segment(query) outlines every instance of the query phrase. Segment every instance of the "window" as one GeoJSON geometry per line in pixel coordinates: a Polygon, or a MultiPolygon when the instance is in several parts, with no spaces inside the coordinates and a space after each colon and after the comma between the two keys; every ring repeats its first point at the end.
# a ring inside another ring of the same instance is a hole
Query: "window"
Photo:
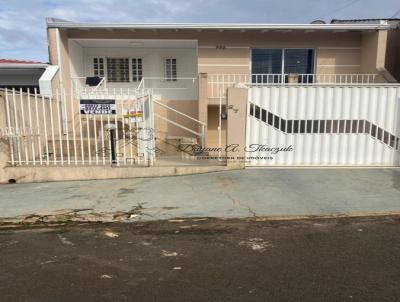
{"type": "Polygon", "coordinates": [[[282,49],[253,49],[252,54],[252,74],[280,74],[282,71],[282,60],[283,56],[282,49]]]}
{"type": "Polygon", "coordinates": [[[314,50],[310,49],[283,49],[284,59],[284,73],[287,74],[291,73],[304,74],[312,74],[314,69],[314,50]]]}
{"type": "Polygon", "coordinates": [[[142,60],[141,58],[132,58],[132,81],[135,82],[139,82],[141,81],[143,77],[143,73],[142,60]]]}
{"type": "Polygon", "coordinates": [[[177,60],[174,58],[168,58],[166,59],[165,60],[165,80],[168,81],[177,81],[177,60]]]}
{"type": "Polygon", "coordinates": [[[103,77],[104,77],[104,59],[102,58],[94,58],[93,61],[94,76],[103,77]]]}
{"type": "Polygon", "coordinates": [[[129,82],[129,58],[107,58],[107,78],[108,82],[129,82]]]}
{"type": "Polygon", "coordinates": [[[287,74],[292,73],[299,74],[299,79],[299,83],[306,82],[313,82],[312,76],[300,76],[300,75],[313,74],[314,68],[314,49],[252,49],[252,83],[275,83],[288,82],[287,74]]]}

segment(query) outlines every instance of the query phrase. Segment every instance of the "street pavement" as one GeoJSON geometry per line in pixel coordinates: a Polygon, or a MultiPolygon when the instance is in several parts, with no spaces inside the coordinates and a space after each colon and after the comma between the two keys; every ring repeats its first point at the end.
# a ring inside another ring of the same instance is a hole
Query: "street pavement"
{"type": "Polygon", "coordinates": [[[400,301],[400,216],[377,217],[280,221],[267,221],[255,218],[240,220],[206,219],[192,219],[104,224],[77,224],[42,228],[6,229],[0,230],[0,301],[14,302],[46,302],[83,301],[88,302],[117,301],[136,301],[141,302],[160,301],[183,302],[244,301],[363,301],[400,301]]]}

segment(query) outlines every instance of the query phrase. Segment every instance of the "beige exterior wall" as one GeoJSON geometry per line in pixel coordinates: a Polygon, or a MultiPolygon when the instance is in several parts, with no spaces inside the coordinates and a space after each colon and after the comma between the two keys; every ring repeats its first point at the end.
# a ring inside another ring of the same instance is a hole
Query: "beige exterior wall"
{"type": "MultiPolygon", "coordinates": [[[[283,32],[237,31],[181,31],[161,30],[155,31],[137,30],[133,31],[124,29],[114,30],[86,30],[70,29],[68,30],[60,30],[60,40],[62,56],[62,68],[66,89],[69,84],[70,78],[68,51],[68,38],[78,39],[185,39],[198,40],[198,72],[212,74],[249,74],[251,67],[251,48],[314,48],[316,52],[316,73],[331,74],[362,73],[376,73],[378,64],[384,65],[386,45],[386,31],[360,32],[343,32],[319,31],[313,32],[301,31],[283,32]]],[[[57,62],[56,51],[57,50],[55,29],[49,29],[50,58],[52,63],[57,62]]]]}
{"type": "MultiPolygon", "coordinates": [[[[213,148],[215,147],[219,147],[219,133],[218,129],[219,123],[219,106],[215,105],[211,105],[213,106],[208,106],[208,114],[207,133],[206,146],[209,147],[213,148]]],[[[226,145],[226,126],[227,122],[226,120],[222,120],[221,135],[221,145],[224,146],[226,145]]],[[[221,112],[225,112],[225,106],[224,105],[221,112]]]]}
{"type": "Polygon", "coordinates": [[[397,80],[398,81],[400,81],[400,30],[398,27],[397,29],[393,29],[388,32],[387,48],[385,65],[386,67],[397,80]]]}
{"type": "MultiPolygon", "coordinates": [[[[184,129],[155,116],[155,121],[156,147],[162,152],[158,155],[173,155],[178,154],[176,151],[176,146],[180,143],[180,139],[192,138],[196,140],[197,136],[190,132],[184,129]]],[[[181,115],[154,103],[155,113],[160,115],[170,120],[194,131],[199,132],[201,131],[197,123],[181,115]]],[[[163,100],[162,103],[183,113],[194,118],[198,119],[198,100],[188,100],[184,101],[180,100],[163,100]]]]}
{"type": "Polygon", "coordinates": [[[317,48],[316,69],[316,74],[355,74],[360,73],[361,57],[361,46],[350,46],[346,47],[344,46],[342,47],[321,47],[317,48]]]}
{"type": "Polygon", "coordinates": [[[250,48],[314,48],[316,52],[316,71],[320,73],[355,73],[359,72],[363,63],[361,59],[361,50],[363,34],[359,32],[299,32],[295,31],[289,32],[281,32],[239,31],[184,31],[171,31],[167,30],[157,31],[136,30],[132,31],[123,29],[110,31],[104,30],[83,30],[69,29],[68,38],[95,39],[187,39],[198,40],[198,73],[221,74],[236,74],[241,73],[248,74],[250,70],[250,48]]]}
{"type": "Polygon", "coordinates": [[[56,75],[53,79],[52,83],[52,87],[53,91],[57,91],[57,89],[61,89],[61,82],[65,91],[70,91],[71,87],[70,85],[71,81],[70,65],[69,61],[70,61],[68,49],[68,30],[59,30],[51,27],[48,31],[49,54],[50,64],[59,66],[59,70],[56,75]],[[60,49],[61,62],[59,62],[58,57],[58,45],[60,49]],[[57,36],[59,33],[59,46],[57,40],[57,36]]]}
{"type": "Polygon", "coordinates": [[[365,32],[362,34],[361,51],[361,73],[368,73],[379,74],[378,82],[396,82],[396,81],[392,74],[385,67],[387,47],[388,35],[388,30],[381,30],[374,32],[365,32]]]}

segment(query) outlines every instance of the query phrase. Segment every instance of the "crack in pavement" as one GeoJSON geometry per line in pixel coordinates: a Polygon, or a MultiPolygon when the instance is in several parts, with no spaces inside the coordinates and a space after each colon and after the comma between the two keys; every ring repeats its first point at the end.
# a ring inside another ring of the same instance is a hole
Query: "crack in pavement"
{"type": "Polygon", "coordinates": [[[225,195],[232,201],[233,205],[233,206],[237,206],[241,207],[246,208],[251,215],[255,218],[257,218],[258,217],[256,213],[256,212],[253,211],[250,206],[247,205],[242,203],[240,200],[234,198],[228,193],[224,192],[225,195]]]}
{"type": "Polygon", "coordinates": [[[0,227],[2,226],[7,227],[8,225],[29,224],[63,223],[70,222],[107,222],[128,221],[141,215],[147,215],[143,213],[144,210],[143,203],[139,203],[128,211],[100,212],[87,212],[94,209],[72,209],[60,210],[44,214],[37,214],[21,215],[14,217],[8,217],[0,218],[0,227]]]}
{"type": "Polygon", "coordinates": [[[232,201],[233,205],[233,206],[245,208],[248,210],[249,214],[256,218],[258,217],[255,211],[252,210],[250,206],[247,205],[242,203],[240,200],[234,198],[229,194],[231,193],[226,192],[225,188],[227,188],[231,187],[234,183],[234,182],[230,176],[218,176],[217,178],[220,182],[223,188],[222,190],[224,194],[225,195],[232,201]]]}

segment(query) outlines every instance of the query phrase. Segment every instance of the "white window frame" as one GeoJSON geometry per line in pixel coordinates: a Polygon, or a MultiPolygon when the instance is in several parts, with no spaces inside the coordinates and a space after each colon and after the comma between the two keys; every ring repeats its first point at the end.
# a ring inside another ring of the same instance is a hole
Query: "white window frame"
{"type": "Polygon", "coordinates": [[[164,80],[168,82],[177,82],[178,80],[178,62],[177,58],[173,57],[167,57],[165,58],[164,59],[164,80]],[[169,68],[171,67],[175,65],[175,74],[173,74],[172,69],[169,72],[168,69],[169,68]],[[169,65],[168,60],[174,60],[175,62],[175,64],[170,63],[169,65]],[[168,74],[169,73],[171,74],[168,74]]]}
{"type": "Polygon", "coordinates": [[[97,75],[102,78],[105,77],[109,83],[137,83],[141,81],[141,80],[144,76],[144,61],[143,57],[138,57],[116,56],[112,56],[108,57],[104,56],[95,56],[91,57],[91,67],[92,73],[95,77],[97,75]],[[129,61],[128,65],[129,64],[128,68],[129,72],[129,81],[127,82],[114,82],[116,81],[110,82],[109,79],[108,70],[107,59],[128,59],[129,61]],[[133,60],[137,59],[136,60],[140,59],[141,61],[141,73],[138,72],[138,68],[136,72],[136,78],[137,76],[138,80],[134,81],[133,68],[133,60]],[[103,76],[96,74],[95,64],[94,59],[103,60],[103,76]]]}
{"type": "Polygon", "coordinates": [[[99,76],[100,78],[104,78],[106,76],[107,70],[106,62],[106,58],[101,56],[94,56],[96,57],[92,57],[91,64],[91,66],[93,73],[94,76],[99,76]],[[98,61],[98,68],[96,69],[99,69],[100,61],[101,59],[103,62],[103,75],[100,75],[98,71],[96,75],[95,60],[97,59],[98,61]]]}
{"type": "Polygon", "coordinates": [[[130,60],[130,82],[135,82],[133,83],[141,82],[141,81],[143,78],[143,61],[144,61],[142,57],[131,57],[130,60]],[[134,60],[136,60],[136,64],[135,69],[136,69],[136,73],[134,75],[134,68],[133,64],[134,60]],[[138,60],[140,60],[140,68],[137,67],[139,67],[139,63],[138,60]],[[136,80],[134,80],[134,77],[136,77],[136,80]]]}

